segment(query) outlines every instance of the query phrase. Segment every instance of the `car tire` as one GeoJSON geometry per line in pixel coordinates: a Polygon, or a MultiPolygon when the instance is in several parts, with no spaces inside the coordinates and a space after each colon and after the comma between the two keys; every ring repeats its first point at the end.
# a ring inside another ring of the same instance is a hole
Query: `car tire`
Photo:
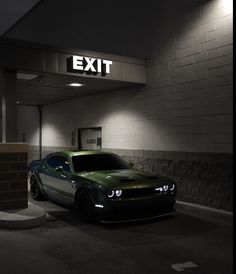
{"type": "Polygon", "coordinates": [[[92,222],[94,221],[93,202],[90,196],[87,192],[80,192],[76,195],[75,204],[75,208],[80,219],[81,220],[85,222],[92,222]]]}
{"type": "Polygon", "coordinates": [[[34,177],[31,177],[30,181],[30,185],[31,195],[34,200],[38,200],[39,201],[44,200],[44,197],[40,188],[37,178],[33,176],[34,177]]]}

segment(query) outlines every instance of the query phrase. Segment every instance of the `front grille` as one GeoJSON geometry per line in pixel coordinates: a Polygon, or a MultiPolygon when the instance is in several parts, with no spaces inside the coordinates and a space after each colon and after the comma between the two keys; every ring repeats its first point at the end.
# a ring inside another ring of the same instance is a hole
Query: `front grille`
{"type": "Polygon", "coordinates": [[[135,189],[129,189],[123,190],[123,192],[122,197],[125,198],[135,198],[149,196],[156,194],[155,188],[139,188],[135,189]]]}
{"type": "Polygon", "coordinates": [[[122,182],[133,182],[136,181],[132,178],[123,178],[119,181],[122,182]]]}
{"type": "Polygon", "coordinates": [[[172,194],[176,193],[176,185],[173,191],[170,187],[169,185],[166,190],[164,187],[168,186],[166,185],[162,185],[164,186],[144,188],[139,188],[127,189],[123,190],[122,198],[139,198],[150,196],[157,194],[163,195],[168,194],[172,194]],[[159,190],[162,189],[162,191],[159,190]]]}

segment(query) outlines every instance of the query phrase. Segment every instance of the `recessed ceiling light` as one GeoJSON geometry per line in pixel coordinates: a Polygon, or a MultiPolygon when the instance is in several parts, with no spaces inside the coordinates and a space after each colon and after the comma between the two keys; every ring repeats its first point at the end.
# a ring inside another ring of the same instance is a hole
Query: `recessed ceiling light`
{"type": "Polygon", "coordinates": [[[82,85],[84,84],[76,83],[69,83],[71,84],[67,84],[67,86],[76,87],[84,86],[82,85]]]}
{"type": "Polygon", "coordinates": [[[26,80],[31,80],[36,78],[40,75],[31,74],[23,73],[17,73],[17,79],[26,80]]]}
{"type": "Polygon", "coordinates": [[[22,103],[20,101],[16,101],[17,106],[18,105],[22,103]]]}

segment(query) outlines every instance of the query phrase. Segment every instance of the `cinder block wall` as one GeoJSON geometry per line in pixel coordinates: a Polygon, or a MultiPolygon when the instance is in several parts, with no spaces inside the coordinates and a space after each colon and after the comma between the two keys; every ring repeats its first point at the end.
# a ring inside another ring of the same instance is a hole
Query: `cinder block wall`
{"type": "Polygon", "coordinates": [[[156,174],[160,174],[171,178],[177,182],[178,190],[177,199],[183,201],[209,206],[215,208],[232,211],[233,207],[233,158],[232,154],[224,153],[205,153],[189,152],[157,151],[109,149],[111,151],[119,154],[125,158],[129,162],[134,163],[134,168],[147,171],[156,174]]]}
{"type": "Polygon", "coordinates": [[[215,0],[199,6],[183,14],[176,18],[175,22],[165,25],[165,33],[160,32],[157,37],[157,41],[149,60],[149,79],[144,104],[149,106],[148,112],[150,120],[155,120],[163,124],[163,128],[168,135],[165,139],[165,147],[169,150],[200,151],[223,152],[232,152],[232,111],[233,107],[232,98],[233,47],[232,10],[227,8],[226,1],[220,0],[215,0]]]}
{"type": "MultiPolygon", "coordinates": [[[[144,87],[136,87],[85,97],[81,99],[50,105],[43,109],[43,145],[49,149],[71,147],[71,133],[81,127],[102,127],[103,148],[107,150],[116,151],[135,163],[138,168],[160,173],[174,178],[178,185],[178,199],[232,211],[232,188],[233,184],[232,171],[232,104],[233,100],[232,73],[232,55],[233,51],[232,28],[232,10],[228,9],[223,0],[213,0],[177,15],[174,19],[166,18],[162,26],[153,33],[151,47],[148,58],[148,84],[144,87]]],[[[35,143],[27,140],[30,144],[35,145],[35,143]]]]}

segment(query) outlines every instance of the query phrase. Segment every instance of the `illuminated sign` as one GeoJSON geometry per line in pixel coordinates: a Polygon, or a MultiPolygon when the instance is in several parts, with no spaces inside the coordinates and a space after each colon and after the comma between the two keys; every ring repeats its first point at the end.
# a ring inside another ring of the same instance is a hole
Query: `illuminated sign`
{"type": "Polygon", "coordinates": [[[111,69],[112,61],[110,60],[101,59],[89,57],[73,55],[67,59],[67,71],[75,73],[76,72],[80,73],[93,74],[95,75],[99,73],[103,76],[110,73],[111,69]]]}

